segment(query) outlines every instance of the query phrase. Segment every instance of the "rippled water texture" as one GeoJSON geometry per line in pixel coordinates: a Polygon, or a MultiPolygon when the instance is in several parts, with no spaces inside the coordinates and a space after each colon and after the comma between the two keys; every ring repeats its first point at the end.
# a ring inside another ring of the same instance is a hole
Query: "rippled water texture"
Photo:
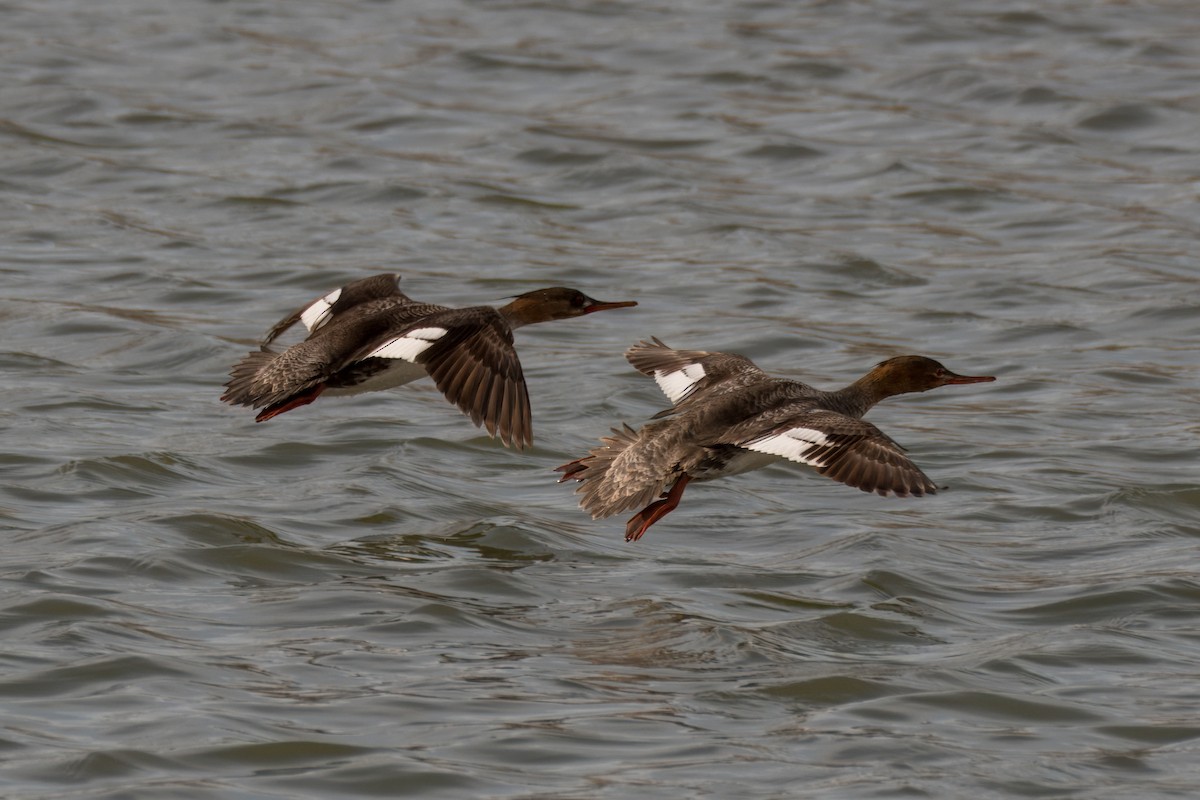
{"type": "Polygon", "coordinates": [[[1200,777],[1200,582],[1197,578],[1200,284],[1196,263],[1200,169],[1200,17],[1193,2],[413,2],[190,2],[19,0],[1,4],[0,269],[3,572],[0,743],[5,798],[567,798],[1194,797],[1200,777]],[[682,506],[635,545],[622,542],[623,518],[591,522],[551,471],[622,419],[638,425],[665,402],[620,353],[650,334],[678,347],[740,351],[773,373],[838,387],[886,356],[918,351],[998,382],[895,399],[871,414],[946,491],[911,502],[864,495],[790,464],[689,489],[682,506]],[[517,455],[477,432],[426,383],[375,396],[328,399],[263,424],[217,400],[228,369],[276,320],[316,294],[381,269],[400,271],[412,296],[455,305],[490,303],[541,285],[569,285],[640,307],[518,332],[535,413],[536,448],[517,455]]]}

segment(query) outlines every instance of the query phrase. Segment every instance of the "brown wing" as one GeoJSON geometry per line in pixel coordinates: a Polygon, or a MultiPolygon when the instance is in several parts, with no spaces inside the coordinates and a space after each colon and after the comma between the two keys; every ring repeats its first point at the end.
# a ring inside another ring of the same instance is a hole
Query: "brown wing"
{"type": "Polygon", "coordinates": [[[296,323],[302,321],[310,334],[346,311],[369,301],[391,298],[403,303],[412,301],[398,289],[400,275],[393,273],[383,273],[349,283],[306,304],[279,322],[270,329],[263,341],[263,346],[268,345],[296,323]]]}
{"type": "Polygon", "coordinates": [[[747,387],[770,379],[768,375],[742,355],[716,352],[672,349],[654,336],[651,341],[642,341],[630,348],[625,354],[628,361],[643,374],[653,377],[666,396],[672,401],[674,408],[655,416],[661,416],[681,410],[691,401],[695,402],[705,397],[747,387]]]}
{"type": "Polygon", "coordinates": [[[745,423],[730,431],[732,443],[749,450],[776,455],[815,467],[822,474],[852,487],[882,495],[917,496],[936,493],[936,486],[911,460],[900,445],[870,423],[831,411],[811,410],[771,424],[769,419],[745,423]],[[747,429],[755,429],[755,422],[760,433],[747,435],[747,429]]]}
{"type": "Polygon", "coordinates": [[[521,449],[532,445],[531,410],[521,365],[513,344],[512,330],[496,308],[482,306],[462,309],[448,309],[423,316],[417,321],[362,350],[356,359],[400,358],[423,366],[441,392],[477,425],[481,425],[493,436],[498,436],[505,445],[521,449]]]}

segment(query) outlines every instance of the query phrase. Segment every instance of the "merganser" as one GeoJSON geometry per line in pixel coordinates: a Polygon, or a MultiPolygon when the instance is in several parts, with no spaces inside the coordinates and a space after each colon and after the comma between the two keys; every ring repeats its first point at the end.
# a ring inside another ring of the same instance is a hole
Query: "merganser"
{"type": "Polygon", "coordinates": [[[957,375],[933,359],[914,354],[884,360],[851,385],[837,391],[822,391],[796,381],[771,377],[744,356],[726,353],[673,349],[656,338],[638,343],[624,354],[635,368],[654,379],[674,405],[637,431],[624,424],[585,457],[555,468],[564,473],[560,481],[580,481],[581,507],[597,519],[641,507],[627,523],[625,541],[638,541],[655,522],[676,508],[688,483],[743,473],[785,459],[814,466],[819,473],[856,488],[886,496],[920,496],[937,493],[934,483],[905,455],[904,448],[862,417],[876,403],[890,396],[951,385],[991,382],[995,377],[957,375]]]}
{"type": "Polygon", "coordinates": [[[440,391],[476,424],[508,446],[522,449],[532,444],[531,408],[520,362],[513,345],[513,331],[521,326],[638,305],[635,301],[601,302],[571,288],[555,287],[526,292],[499,309],[488,306],[452,308],[412,300],[399,290],[397,274],[380,274],[352,282],[305,305],[272,327],[259,350],[250,353],[233,367],[221,401],[263,409],[255,418],[258,423],[316,400],[320,395],[350,395],[393,388],[430,375],[440,391]],[[267,346],[298,321],[311,332],[305,340],[277,353],[267,346]]]}

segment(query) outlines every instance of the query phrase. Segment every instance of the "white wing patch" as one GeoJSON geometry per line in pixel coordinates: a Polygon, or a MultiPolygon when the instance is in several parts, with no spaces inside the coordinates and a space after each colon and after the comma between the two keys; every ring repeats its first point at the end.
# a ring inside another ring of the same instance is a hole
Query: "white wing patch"
{"type": "Polygon", "coordinates": [[[329,321],[331,309],[340,296],[342,289],[339,288],[312,303],[301,315],[300,320],[311,333],[329,321]]]}
{"type": "Polygon", "coordinates": [[[702,365],[698,363],[691,363],[681,369],[669,372],[657,369],[654,373],[654,378],[660,388],[673,403],[677,403],[691,394],[700,380],[704,378],[706,374],[702,365]]]}
{"type": "Polygon", "coordinates": [[[393,358],[415,363],[418,356],[448,332],[446,328],[436,327],[413,329],[405,334],[387,341],[365,357],[393,358]]]}
{"type": "Polygon", "coordinates": [[[824,465],[825,458],[806,456],[805,454],[830,442],[829,438],[822,431],[801,427],[796,427],[777,434],[767,436],[743,445],[746,449],[779,456],[794,461],[819,467],[824,465]]]}

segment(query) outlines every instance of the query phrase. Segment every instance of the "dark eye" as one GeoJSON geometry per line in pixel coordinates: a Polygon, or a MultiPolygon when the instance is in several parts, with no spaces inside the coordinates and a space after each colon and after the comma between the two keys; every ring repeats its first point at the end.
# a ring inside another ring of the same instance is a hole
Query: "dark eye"
{"type": "Polygon", "coordinates": [[[936,377],[944,377],[945,373],[946,372],[944,368],[938,367],[940,368],[935,369],[934,373],[936,377]]]}
{"type": "Polygon", "coordinates": [[[584,296],[580,293],[575,293],[571,298],[571,305],[575,307],[581,307],[585,305],[585,300],[584,296]]]}

